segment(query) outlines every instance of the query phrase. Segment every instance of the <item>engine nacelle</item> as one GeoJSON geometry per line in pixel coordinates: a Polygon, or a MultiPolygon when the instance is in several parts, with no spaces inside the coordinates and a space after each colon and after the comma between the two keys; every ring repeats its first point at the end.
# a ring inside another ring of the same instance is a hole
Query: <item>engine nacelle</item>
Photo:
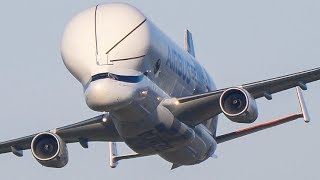
{"type": "Polygon", "coordinates": [[[221,95],[220,100],[220,106],[223,112],[226,116],[229,119],[234,122],[241,123],[251,123],[255,121],[257,119],[258,115],[258,111],[255,99],[251,96],[249,92],[242,88],[235,87],[233,88],[228,89],[221,95]]]}
{"type": "Polygon", "coordinates": [[[33,155],[40,164],[47,167],[60,168],[64,167],[68,162],[68,152],[66,144],[59,136],[53,133],[48,132],[44,132],[39,134],[34,137],[31,143],[31,150],[33,155]]]}

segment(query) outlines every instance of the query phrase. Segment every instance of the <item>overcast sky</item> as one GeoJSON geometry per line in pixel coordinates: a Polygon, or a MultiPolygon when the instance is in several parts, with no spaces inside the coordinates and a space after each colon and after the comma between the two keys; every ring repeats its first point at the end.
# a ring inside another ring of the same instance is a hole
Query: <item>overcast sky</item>
{"type": "MultiPolygon", "coordinates": [[[[137,7],[176,42],[182,46],[184,29],[188,28],[193,34],[197,58],[207,69],[219,88],[233,86],[314,68],[320,66],[320,0],[277,0],[259,1],[255,0],[203,1],[172,1],[168,0],[152,1],[133,0],[127,2],[137,7]]],[[[106,143],[90,143],[90,149],[82,149],[79,144],[69,145],[69,163],[64,169],[53,169],[42,167],[32,156],[29,150],[22,159],[10,154],[0,155],[0,165],[1,179],[44,179],[48,180],[65,179],[151,179],[155,180],[172,179],[203,179],[228,180],[232,179],[249,180],[289,179],[293,180],[310,179],[319,179],[320,145],[320,112],[318,108],[320,104],[320,81],[308,85],[309,89],[305,94],[312,120],[311,124],[306,124],[301,120],[261,132],[220,145],[217,151],[218,159],[210,159],[202,164],[190,167],[183,167],[170,172],[171,164],[158,157],[151,157],[122,161],[117,169],[109,169],[108,164],[108,147],[106,143]]],[[[98,114],[90,110],[85,103],[81,86],[65,68],[60,55],[60,41],[66,23],[79,12],[102,2],[93,0],[65,0],[45,1],[41,0],[19,1],[1,1],[0,12],[0,40],[1,56],[0,74],[2,84],[0,91],[0,142],[83,120],[98,114]]],[[[274,100],[268,101],[264,99],[258,100],[260,116],[256,124],[298,112],[299,108],[294,89],[274,95],[274,100]]],[[[233,123],[221,115],[218,130],[220,135],[246,126],[233,123]]],[[[121,146],[120,152],[128,152],[126,146],[121,146]]]]}

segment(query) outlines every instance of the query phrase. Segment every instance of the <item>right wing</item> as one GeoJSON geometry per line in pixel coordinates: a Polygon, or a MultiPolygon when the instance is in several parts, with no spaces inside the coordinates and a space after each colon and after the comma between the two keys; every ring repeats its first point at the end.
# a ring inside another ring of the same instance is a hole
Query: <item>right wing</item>
{"type": "MultiPolygon", "coordinates": [[[[104,114],[84,121],[59,128],[50,131],[55,133],[61,137],[64,142],[69,143],[79,142],[84,148],[87,148],[87,143],[90,141],[104,141],[121,142],[123,141],[115,127],[111,116],[104,120],[104,114]]],[[[16,152],[28,149],[30,149],[32,139],[38,134],[34,134],[27,136],[21,138],[15,139],[0,143],[0,154],[5,153],[12,152],[18,155],[16,152]]]]}
{"type": "MultiPolygon", "coordinates": [[[[165,107],[176,117],[181,121],[186,124],[190,126],[195,126],[221,113],[222,111],[220,107],[219,101],[220,97],[224,91],[229,88],[225,88],[211,92],[179,98],[173,98],[162,101],[162,105],[165,107]]],[[[310,70],[270,79],[247,84],[242,85],[237,87],[243,88],[251,94],[253,98],[257,99],[268,95],[270,96],[275,93],[299,86],[303,89],[306,89],[306,84],[320,79],[320,68],[316,68],[310,70]]]]}

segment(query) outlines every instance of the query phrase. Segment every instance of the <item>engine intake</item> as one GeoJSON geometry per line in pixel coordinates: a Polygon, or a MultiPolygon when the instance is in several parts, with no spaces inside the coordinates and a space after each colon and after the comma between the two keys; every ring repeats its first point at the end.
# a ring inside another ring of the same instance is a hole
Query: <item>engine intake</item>
{"type": "Polygon", "coordinates": [[[251,123],[253,122],[257,119],[258,115],[258,111],[255,99],[251,96],[249,92],[242,88],[234,87],[236,88],[232,88],[228,89],[221,95],[220,100],[220,106],[223,112],[226,116],[229,119],[234,122],[241,123],[251,123]]]}
{"type": "Polygon", "coordinates": [[[60,168],[64,167],[68,162],[68,152],[66,144],[59,136],[53,133],[48,132],[44,132],[39,134],[34,137],[31,143],[31,150],[33,155],[38,162],[42,165],[47,167],[60,168]]]}

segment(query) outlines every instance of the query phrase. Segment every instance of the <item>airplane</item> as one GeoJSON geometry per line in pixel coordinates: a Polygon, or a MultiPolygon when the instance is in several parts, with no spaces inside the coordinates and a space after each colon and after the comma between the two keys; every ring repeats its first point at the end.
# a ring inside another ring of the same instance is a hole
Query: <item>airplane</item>
{"type": "Polygon", "coordinates": [[[302,90],[307,90],[307,84],[320,79],[320,67],[305,71],[265,80],[221,89],[217,89],[209,74],[196,58],[192,35],[187,29],[184,38],[184,47],[181,48],[159,29],[155,24],[136,8],[128,4],[122,3],[108,3],[95,6],[79,13],[66,26],[61,45],[61,53],[64,64],[73,76],[82,84],[86,103],[91,110],[102,113],[95,117],[73,124],[0,143],[0,153],[12,153],[19,157],[23,157],[23,151],[30,149],[35,159],[44,167],[63,168],[68,164],[68,154],[67,143],[78,143],[84,148],[89,148],[89,142],[108,142],[110,151],[110,168],[116,168],[120,160],[156,155],[171,163],[173,169],[183,166],[194,165],[201,163],[212,157],[216,157],[215,152],[219,144],[275,126],[303,118],[308,123],[310,119],[306,105],[303,97],[302,90]],[[258,117],[258,108],[255,100],[262,97],[272,101],[272,95],[292,88],[296,89],[301,112],[271,121],[221,135],[217,135],[218,114],[223,114],[233,122],[250,124],[256,121],[258,117]],[[136,153],[124,155],[117,155],[117,142],[123,142],[136,153]]]}

